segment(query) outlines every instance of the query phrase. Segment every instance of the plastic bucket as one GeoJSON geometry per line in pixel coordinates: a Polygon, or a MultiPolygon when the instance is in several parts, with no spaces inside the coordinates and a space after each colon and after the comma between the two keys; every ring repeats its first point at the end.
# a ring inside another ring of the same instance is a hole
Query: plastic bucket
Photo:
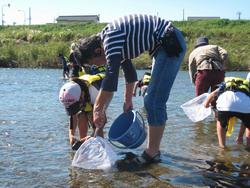
{"type": "Polygon", "coordinates": [[[206,108],[204,107],[204,103],[207,98],[209,94],[210,93],[205,93],[201,95],[196,97],[181,105],[181,107],[190,120],[194,122],[202,121],[203,120],[211,114],[211,107],[206,108]]]}
{"type": "Polygon", "coordinates": [[[115,146],[119,148],[127,148],[131,149],[139,147],[145,140],[147,135],[143,118],[142,117],[137,111],[132,110],[127,113],[124,113],[118,116],[113,123],[110,128],[108,135],[110,143],[115,146]],[[116,141],[124,146],[117,145],[112,141],[116,141]],[[137,117],[140,116],[140,119],[137,117]]]}

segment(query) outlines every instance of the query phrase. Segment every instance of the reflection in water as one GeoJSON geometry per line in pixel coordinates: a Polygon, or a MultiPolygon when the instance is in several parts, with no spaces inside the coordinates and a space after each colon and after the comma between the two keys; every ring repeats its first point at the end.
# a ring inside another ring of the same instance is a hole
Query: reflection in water
{"type": "MultiPolygon", "coordinates": [[[[121,172],[114,168],[107,172],[100,170],[88,170],[75,167],[71,167],[69,170],[69,176],[70,178],[69,183],[70,187],[80,187],[84,185],[84,187],[95,187],[93,188],[100,187],[126,187],[130,188],[137,187],[135,188],[142,187],[173,187],[169,182],[169,180],[162,178],[166,174],[170,173],[169,169],[159,164],[151,165],[145,169],[139,171],[129,172],[123,171],[121,172]]],[[[74,156],[74,152],[73,151],[70,156],[72,160],[74,156]]]]}
{"type": "Polygon", "coordinates": [[[95,187],[93,188],[100,187],[106,187],[104,188],[113,187],[122,187],[126,188],[126,187],[130,188],[137,187],[174,187],[169,184],[170,183],[165,181],[160,178],[160,174],[161,175],[169,172],[166,168],[161,167],[154,165],[156,166],[149,167],[147,171],[125,172],[119,172],[115,170],[112,172],[105,173],[101,171],[93,170],[85,170],[77,168],[71,168],[70,171],[70,181],[69,183],[70,187],[95,187]]]}
{"type": "Polygon", "coordinates": [[[210,144],[214,145],[215,143],[215,146],[217,142],[216,127],[216,122],[214,121],[209,121],[205,123],[203,122],[198,122],[194,124],[194,128],[196,132],[194,139],[194,142],[199,144],[203,144],[205,143],[210,145],[210,144]]]}
{"type": "Polygon", "coordinates": [[[207,186],[212,187],[250,187],[250,165],[243,162],[239,167],[237,163],[226,161],[215,160],[213,161],[206,161],[187,158],[164,153],[163,155],[163,159],[162,163],[149,166],[147,169],[141,171],[129,172],[119,172],[115,169],[109,172],[105,172],[98,170],[87,170],[76,168],[70,168],[70,179],[69,183],[70,187],[78,187],[84,185],[87,187],[174,187],[172,186],[181,187],[191,187],[194,185],[201,187],[207,186]]]}

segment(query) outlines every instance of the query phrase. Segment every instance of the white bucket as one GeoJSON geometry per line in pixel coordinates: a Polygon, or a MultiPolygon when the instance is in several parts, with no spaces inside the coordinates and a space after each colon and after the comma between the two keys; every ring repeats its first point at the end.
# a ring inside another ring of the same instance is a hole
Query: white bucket
{"type": "Polygon", "coordinates": [[[205,93],[201,95],[196,97],[181,105],[181,107],[185,113],[191,121],[196,122],[201,121],[208,117],[211,113],[212,112],[211,107],[206,108],[204,107],[204,103],[207,98],[209,94],[210,93],[205,93]]]}

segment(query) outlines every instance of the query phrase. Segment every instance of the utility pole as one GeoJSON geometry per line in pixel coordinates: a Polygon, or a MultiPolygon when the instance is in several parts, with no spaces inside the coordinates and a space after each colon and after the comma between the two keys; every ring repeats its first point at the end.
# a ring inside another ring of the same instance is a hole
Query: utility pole
{"type": "Polygon", "coordinates": [[[29,16],[28,21],[29,19],[29,25],[31,25],[31,8],[29,6],[29,16]]]}
{"type": "Polygon", "coordinates": [[[239,21],[241,19],[241,15],[242,13],[241,12],[237,12],[238,18],[239,21]]]}
{"type": "Polygon", "coordinates": [[[185,11],[183,7],[183,22],[185,19],[185,11]]]}
{"type": "Polygon", "coordinates": [[[5,23],[4,19],[4,15],[3,8],[6,7],[10,7],[10,4],[5,4],[1,6],[2,16],[2,26],[4,26],[4,21],[5,23]]]}

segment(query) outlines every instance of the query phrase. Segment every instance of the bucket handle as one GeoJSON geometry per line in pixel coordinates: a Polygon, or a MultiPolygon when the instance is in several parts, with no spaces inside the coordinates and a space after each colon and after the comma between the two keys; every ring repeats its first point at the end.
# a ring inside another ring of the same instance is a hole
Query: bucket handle
{"type": "Polygon", "coordinates": [[[143,124],[143,128],[145,128],[145,123],[143,118],[141,114],[137,111],[134,112],[139,115],[141,119],[143,124]]]}
{"type": "MultiPolygon", "coordinates": [[[[113,143],[113,141],[109,139],[107,140],[114,146],[120,149],[129,149],[129,147],[116,145],[117,144],[113,143]]],[[[143,128],[145,128],[145,123],[143,118],[141,114],[137,111],[134,112],[139,115],[141,119],[143,124],[143,128]]],[[[133,144],[130,146],[130,147],[134,145],[135,144],[137,144],[137,142],[133,144]]]]}
{"type": "Polygon", "coordinates": [[[127,149],[129,147],[123,146],[116,145],[115,142],[114,144],[112,140],[108,139],[109,142],[114,146],[120,149],[127,149]]]}

